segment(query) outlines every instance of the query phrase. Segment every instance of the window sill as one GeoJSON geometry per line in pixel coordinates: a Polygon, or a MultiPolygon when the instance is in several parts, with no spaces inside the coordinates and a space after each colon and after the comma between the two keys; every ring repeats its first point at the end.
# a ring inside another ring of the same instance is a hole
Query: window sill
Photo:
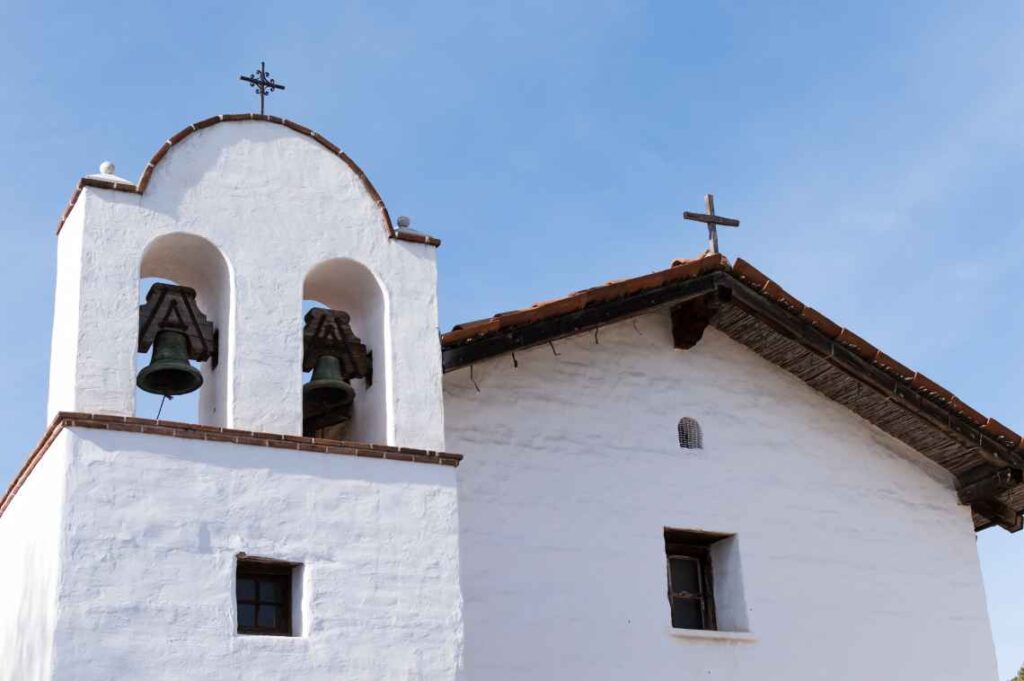
{"type": "Polygon", "coordinates": [[[756,636],[749,632],[741,632],[710,630],[702,630],[669,628],[670,635],[674,637],[687,639],[745,643],[757,642],[756,636]]]}

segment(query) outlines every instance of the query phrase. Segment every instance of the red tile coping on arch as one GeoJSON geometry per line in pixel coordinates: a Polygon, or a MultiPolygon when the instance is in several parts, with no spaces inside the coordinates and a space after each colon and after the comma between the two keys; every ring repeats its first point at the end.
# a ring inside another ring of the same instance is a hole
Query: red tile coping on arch
{"type": "Polygon", "coordinates": [[[382,222],[389,238],[440,247],[441,242],[438,238],[416,232],[397,231],[393,228],[388,211],[379,193],[361,168],[342,150],[322,135],[300,124],[277,116],[250,113],[246,114],[224,114],[208,118],[188,126],[169,138],[151,158],[137,183],[118,182],[95,177],[84,177],[80,179],[58,222],[57,233],[59,234],[85,186],[139,194],[144,194],[155,168],[173,146],[181,142],[195,132],[223,122],[258,121],[281,125],[313,139],[344,162],[358,176],[380,211],[382,222]]]}
{"type": "Polygon", "coordinates": [[[59,412],[0,500],[0,517],[4,513],[16,494],[58,435],[66,428],[74,427],[149,434],[199,440],[230,443],[290,450],[457,467],[463,458],[460,454],[385,445],[241,430],[142,418],[70,412],[59,412]]]}

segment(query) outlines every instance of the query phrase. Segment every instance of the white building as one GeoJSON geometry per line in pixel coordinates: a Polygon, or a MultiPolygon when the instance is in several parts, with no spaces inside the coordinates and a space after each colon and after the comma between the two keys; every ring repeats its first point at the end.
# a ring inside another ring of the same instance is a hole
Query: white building
{"type": "Polygon", "coordinates": [[[501,681],[548,679],[751,680],[995,679],[995,661],[973,534],[992,525],[1019,531],[1024,500],[1022,438],[799,301],[744,261],[708,256],[437,334],[435,238],[393,227],[384,204],[362,170],[315,131],[275,117],[246,114],[211,118],[186,128],[162,145],[136,185],[107,172],[83,178],[60,222],[48,429],[0,504],[0,681],[387,679],[501,681]],[[154,421],[134,413],[140,326],[156,318],[138,303],[153,277],[191,288],[209,331],[181,331],[166,314],[158,327],[209,343],[195,424],[154,421]],[[347,423],[311,430],[302,389],[312,347],[303,332],[304,301],[345,313],[373,372],[344,374],[355,395],[347,423]]]}

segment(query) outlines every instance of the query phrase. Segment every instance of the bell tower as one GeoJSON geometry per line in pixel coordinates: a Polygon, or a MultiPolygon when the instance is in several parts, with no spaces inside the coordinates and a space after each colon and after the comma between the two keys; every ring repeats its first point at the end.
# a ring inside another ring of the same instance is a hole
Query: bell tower
{"type": "Polygon", "coordinates": [[[385,206],[367,177],[346,154],[315,132],[269,115],[219,116],[190,126],[167,141],[150,161],[137,185],[106,171],[83,179],[61,223],[58,240],[58,282],[52,350],[49,414],[66,411],[135,416],[135,387],[168,396],[195,389],[200,391],[198,419],[200,424],[291,434],[337,432],[362,441],[440,449],[444,448],[439,345],[437,332],[435,239],[406,230],[394,230],[385,206]],[[349,337],[332,352],[323,351],[324,340],[305,332],[304,303],[340,318],[349,337]],[[173,308],[191,313],[177,320],[192,326],[187,334],[166,325],[178,322],[154,319],[140,282],[154,279],[169,284],[158,290],[173,308]],[[159,366],[136,377],[135,354],[153,347],[159,366]],[[318,372],[313,390],[303,388],[303,370],[318,372]],[[348,373],[331,371],[339,358],[348,373]],[[349,350],[363,346],[354,365],[349,350]],[[333,392],[325,389],[324,380],[335,380],[333,392]]]}
{"type": "Polygon", "coordinates": [[[204,681],[280,678],[413,679],[454,681],[461,665],[462,635],[456,472],[461,456],[445,453],[436,293],[436,238],[395,228],[377,191],[351,159],[322,135],[276,116],[219,115],[187,127],[162,144],[135,184],[115,175],[111,165],[81,180],[60,222],[49,398],[50,427],[0,504],[0,536],[6,570],[0,597],[0,654],[12,678],[28,681],[138,679],[186,678],[204,681]],[[136,410],[137,390],[167,396],[198,393],[198,411],[191,423],[159,419],[136,410]]]}

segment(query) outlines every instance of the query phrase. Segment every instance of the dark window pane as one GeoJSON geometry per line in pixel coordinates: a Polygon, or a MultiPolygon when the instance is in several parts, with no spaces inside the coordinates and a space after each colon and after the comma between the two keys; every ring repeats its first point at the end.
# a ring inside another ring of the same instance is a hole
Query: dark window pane
{"type": "Polygon", "coordinates": [[[255,582],[251,579],[243,578],[238,578],[236,586],[236,592],[238,600],[254,601],[256,598],[255,582]]]}
{"type": "Polygon", "coordinates": [[[240,627],[254,627],[256,623],[256,605],[242,604],[241,602],[238,606],[238,623],[240,627]]]}
{"type": "Polygon", "coordinates": [[[669,559],[670,573],[670,593],[679,593],[683,592],[695,594],[701,594],[699,564],[697,560],[684,557],[673,557],[669,559]]]}
{"type": "Polygon", "coordinates": [[[703,618],[701,610],[701,599],[690,599],[674,598],[672,601],[672,625],[674,628],[687,629],[704,629],[703,618]]]}
{"type": "Polygon", "coordinates": [[[257,624],[260,628],[272,630],[278,628],[279,614],[280,606],[266,605],[260,605],[258,615],[257,624]]]}
{"type": "Polygon", "coordinates": [[[281,581],[274,579],[269,580],[260,580],[259,585],[260,602],[281,603],[283,598],[283,591],[281,581]]]}

